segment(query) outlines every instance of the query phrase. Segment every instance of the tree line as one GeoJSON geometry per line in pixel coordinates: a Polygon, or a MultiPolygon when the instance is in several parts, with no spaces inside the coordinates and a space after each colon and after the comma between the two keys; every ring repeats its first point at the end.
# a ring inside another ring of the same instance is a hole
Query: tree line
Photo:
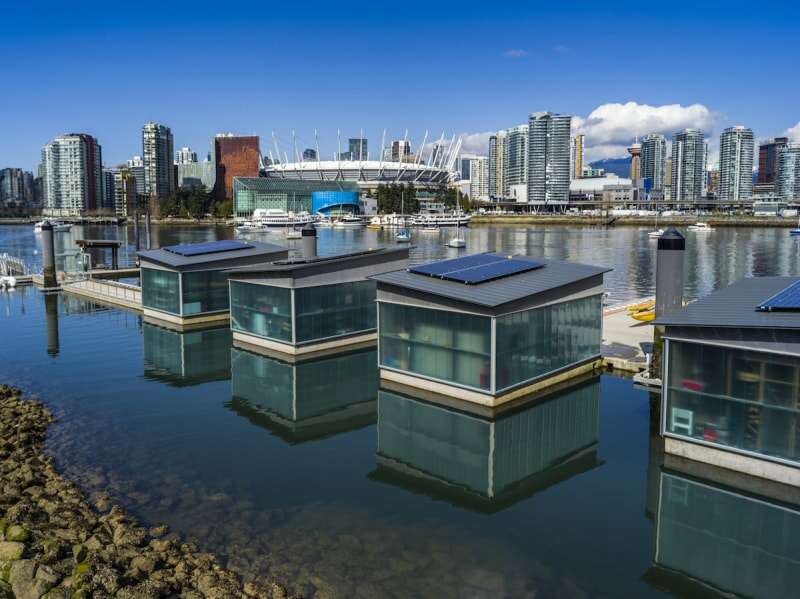
{"type": "Polygon", "coordinates": [[[209,214],[217,218],[230,218],[233,213],[233,201],[229,199],[222,201],[216,201],[211,193],[203,186],[188,188],[179,188],[167,197],[159,200],[160,217],[202,218],[209,214]]]}
{"type": "MultiPolygon", "coordinates": [[[[419,212],[420,205],[416,189],[412,183],[392,183],[388,185],[381,184],[376,188],[375,197],[377,201],[378,212],[383,214],[404,212],[409,215],[419,212]]],[[[465,212],[470,210],[470,201],[468,196],[453,188],[442,186],[436,189],[435,200],[443,204],[447,210],[454,210],[459,207],[465,212]]]]}

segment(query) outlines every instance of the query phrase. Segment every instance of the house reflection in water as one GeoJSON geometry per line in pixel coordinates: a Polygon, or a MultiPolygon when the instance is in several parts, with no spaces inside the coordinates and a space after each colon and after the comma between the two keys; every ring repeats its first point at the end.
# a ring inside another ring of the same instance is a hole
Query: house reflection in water
{"type": "Polygon", "coordinates": [[[723,484],[710,482],[670,470],[661,473],[654,564],[643,578],[653,586],[679,596],[729,596],[761,598],[796,597],[800,586],[800,506],[796,490],[782,485],[771,486],[756,482],[758,494],[738,490],[723,484]]]}
{"type": "Polygon", "coordinates": [[[143,322],[144,364],[145,378],[158,380],[176,386],[188,386],[216,380],[226,380],[230,378],[230,361],[231,333],[228,327],[182,332],[143,322]]]}
{"type": "Polygon", "coordinates": [[[377,469],[369,476],[373,479],[405,487],[414,492],[422,492],[466,508],[489,512],[499,511],[536,492],[600,465],[596,451],[599,437],[600,389],[599,376],[589,376],[566,387],[562,386],[546,394],[539,393],[523,399],[492,415],[481,414],[473,405],[432,395],[422,397],[419,390],[386,383],[379,393],[377,469]]]}
{"type": "Polygon", "coordinates": [[[377,354],[375,349],[364,349],[334,356],[321,357],[292,363],[235,347],[231,351],[233,397],[227,406],[257,425],[268,429],[289,443],[297,443],[325,437],[366,426],[375,421],[378,386],[377,354]]]}

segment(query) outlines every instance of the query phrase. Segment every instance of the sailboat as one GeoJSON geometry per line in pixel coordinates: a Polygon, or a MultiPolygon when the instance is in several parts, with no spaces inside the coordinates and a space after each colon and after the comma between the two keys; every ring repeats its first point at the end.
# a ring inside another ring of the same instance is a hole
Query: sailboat
{"type": "Polygon", "coordinates": [[[665,232],[663,228],[658,228],[658,213],[656,213],[655,223],[656,229],[657,230],[651,231],[648,233],[648,237],[652,239],[657,238],[658,238],[665,232]]]}
{"type": "Polygon", "coordinates": [[[452,248],[466,248],[466,240],[460,236],[460,228],[459,219],[456,222],[456,229],[455,236],[451,238],[447,241],[446,246],[452,248]]]}
{"type": "Polygon", "coordinates": [[[403,228],[396,234],[395,238],[398,243],[407,243],[411,241],[411,235],[406,225],[406,221],[404,207],[404,199],[403,192],[401,192],[401,212],[403,216],[403,228]]]}

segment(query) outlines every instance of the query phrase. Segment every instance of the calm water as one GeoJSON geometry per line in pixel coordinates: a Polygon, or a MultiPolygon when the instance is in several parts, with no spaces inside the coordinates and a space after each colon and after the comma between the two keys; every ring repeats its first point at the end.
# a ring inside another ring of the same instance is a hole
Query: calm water
{"type": "MultiPolygon", "coordinates": [[[[0,381],[18,385],[49,403],[60,417],[47,446],[63,470],[94,496],[104,489],[147,522],[165,522],[215,552],[246,577],[275,576],[296,591],[320,597],[537,597],[703,596],[693,578],[744,596],[777,597],[800,584],[800,544],[761,546],[772,531],[800,530],[797,512],[661,469],[658,439],[651,435],[651,396],[620,377],[605,376],[582,381],[543,401],[524,403],[493,422],[379,387],[371,351],[293,366],[235,349],[226,330],[177,334],[143,322],[140,316],[60,295],[48,296],[23,288],[0,295],[0,381]],[[741,521],[760,521],[756,531],[735,529],[741,521]]],[[[654,257],[645,229],[479,228],[468,231],[470,249],[514,251],[614,266],[607,285],[614,301],[652,293],[654,257]]],[[[693,297],[747,274],[797,274],[797,249],[785,230],[721,229],[702,238],[688,238],[687,287],[693,297]]],[[[320,247],[322,253],[374,245],[392,238],[382,233],[321,230],[320,247]]],[[[0,248],[34,261],[39,254],[31,227],[0,227],[0,248]]],[[[154,231],[158,245],[231,236],[230,229],[166,228],[154,231]]],[[[418,233],[415,261],[447,255],[440,242],[418,233]]],[[[67,249],[74,238],[111,236],[117,229],[76,229],[58,241],[67,249]]]]}

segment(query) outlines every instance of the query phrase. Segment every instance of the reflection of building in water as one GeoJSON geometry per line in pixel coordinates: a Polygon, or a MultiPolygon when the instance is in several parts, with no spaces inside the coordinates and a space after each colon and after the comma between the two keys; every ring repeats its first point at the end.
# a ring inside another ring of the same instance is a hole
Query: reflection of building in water
{"type": "Polygon", "coordinates": [[[378,390],[377,356],[375,348],[335,356],[290,363],[233,347],[231,354],[233,399],[227,406],[257,425],[267,428],[288,442],[295,443],[320,438],[363,427],[375,421],[375,409],[378,390]]]}
{"type": "Polygon", "coordinates": [[[147,322],[143,323],[144,371],[147,378],[159,380],[175,386],[188,386],[216,380],[226,380],[230,378],[230,358],[231,336],[230,330],[226,327],[200,331],[182,332],[165,328],[147,322]]]}
{"type": "MultiPolygon", "coordinates": [[[[796,597],[800,586],[800,513],[798,504],[787,504],[740,492],[715,484],[703,482],[678,474],[663,472],[660,479],[660,494],[654,563],[643,579],[653,586],[679,596],[729,596],[761,598],[796,597]]],[[[759,485],[759,493],[770,492],[768,485],[759,485]]]]}
{"type": "Polygon", "coordinates": [[[492,418],[481,416],[466,403],[428,395],[423,400],[418,390],[388,383],[379,392],[377,468],[370,478],[395,484],[470,508],[485,511],[498,511],[534,493],[599,465],[596,451],[599,435],[600,390],[599,377],[593,376],[556,392],[524,399],[492,418]],[[466,413],[458,408],[471,409],[466,413]]]}

